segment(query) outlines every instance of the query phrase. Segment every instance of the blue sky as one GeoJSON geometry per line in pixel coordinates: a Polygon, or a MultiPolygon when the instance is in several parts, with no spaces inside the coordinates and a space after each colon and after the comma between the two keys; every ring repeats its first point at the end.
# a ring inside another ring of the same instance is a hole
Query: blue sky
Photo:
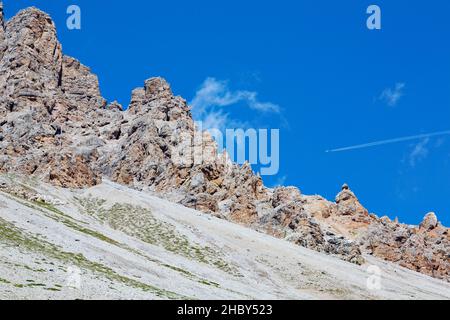
{"type": "Polygon", "coordinates": [[[116,100],[127,106],[132,88],[142,86],[144,80],[152,76],[163,76],[170,82],[175,93],[191,101],[208,77],[224,85],[223,93],[253,93],[254,102],[279,107],[279,112],[252,108],[249,99],[239,99],[232,104],[221,106],[220,112],[228,114],[228,120],[257,128],[281,128],[280,172],[278,176],[265,178],[267,185],[274,185],[281,181],[298,187],[306,194],[320,194],[332,200],[343,183],[347,182],[368,209],[380,216],[387,215],[407,223],[418,223],[427,212],[435,211],[443,224],[450,225],[450,135],[336,153],[325,153],[330,149],[375,141],[450,129],[450,2],[446,0],[432,0],[425,2],[401,0],[280,1],[154,1],[30,0],[4,0],[6,15],[10,17],[22,8],[34,5],[47,12],[54,18],[65,53],[77,58],[99,75],[102,93],[108,100],[116,100]],[[380,5],[382,12],[382,30],[372,32],[366,28],[366,8],[372,4],[380,5]],[[66,9],[71,4],[78,4],[82,11],[82,30],[72,32],[66,28],[66,9]]]}

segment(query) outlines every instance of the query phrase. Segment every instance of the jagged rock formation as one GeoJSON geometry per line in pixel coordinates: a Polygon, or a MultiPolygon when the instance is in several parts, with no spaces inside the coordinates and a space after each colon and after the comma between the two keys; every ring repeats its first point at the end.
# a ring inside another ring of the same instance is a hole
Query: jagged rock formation
{"type": "Polygon", "coordinates": [[[1,59],[5,50],[5,38],[4,23],[3,4],[4,3],[0,2],[0,59],[1,59]]]}
{"type": "Polygon", "coordinates": [[[89,153],[84,146],[77,145],[84,134],[83,129],[87,127],[94,129],[90,119],[97,120],[102,113],[100,109],[104,103],[100,95],[96,76],[90,74],[89,70],[71,58],[63,56],[60,43],[57,39],[55,27],[49,16],[36,9],[30,9],[21,12],[5,24],[4,29],[5,39],[2,46],[4,49],[0,63],[1,130],[0,172],[18,171],[27,174],[43,175],[56,184],[63,186],[77,186],[94,185],[100,181],[100,174],[92,165],[98,156],[95,152],[89,153]]]}
{"type": "Polygon", "coordinates": [[[118,102],[107,103],[100,93],[97,77],[77,60],[63,55],[53,22],[48,15],[34,8],[20,12],[5,24],[0,10],[0,171],[38,176],[55,185],[63,187],[80,188],[98,185],[104,175],[114,181],[137,189],[151,191],[186,206],[257,229],[315,250],[339,256],[344,260],[360,264],[364,262],[361,252],[366,252],[438,278],[450,280],[450,247],[448,231],[432,215],[418,228],[412,228],[370,215],[346,184],[333,203],[318,196],[305,196],[296,188],[265,188],[261,178],[253,173],[249,165],[240,166],[231,162],[225,154],[217,154],[217,147],[209,134],[197,132],[189,107],[184,99],[174,96],[168,83],[163,78],[153,78],[146,81],[143,88],[134,89],[129,107],[125,112],[118,102]]]}
{"type": "Polygon", "coordinates": [[[437,278],[441,278],[449,280],[450,240],[448,229],[442,226],[438,221],[434,213],[429,213],[419,227],[400,224],[387,218],[376,220],[370,225],[367,231],[363,236],[361,241],[366,251],[374,255],[399,264],[405,267],[437,278]]]}

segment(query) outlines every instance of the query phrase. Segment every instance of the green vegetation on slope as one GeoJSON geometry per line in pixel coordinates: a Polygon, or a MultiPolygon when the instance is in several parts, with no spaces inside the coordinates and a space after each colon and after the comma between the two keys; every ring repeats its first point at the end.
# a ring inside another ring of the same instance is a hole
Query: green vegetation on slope
{"type": "MultiPolygon", "coordinates": [[[[89,270],[103,276],[112,281],[116,281],[124,284],[128,286],[140,289],[144,291],[150,292],[160,297],[172,299],[180,299],[184,297],[175,293],[146,284],[119,274],[113,270],[99,263],[94,262],[87,259],[81,254],[77,254],[64,251],[55,245],[50,243],[35,236],[29,235],[22,230],[16,227],[12,224],[0,218],[0,242],[9,245],[16,246],[24,250],[36,252],[65,263],[74,265],[80,268],[89,270]]],[[[26,285],[17,285],[23,287],[26,285]]]]}
{"type": "Polygon", "coordinates": [[[190,242],[186,236],[177,232],[176,227],[168,223],[156,219],[150,210],[139,206],[134,206],[130,204],[117,203],[110,207],[106,207],[106,200],[89,197],[87,198],[78,198],[76,199],[84,209],[86,213],[107,224],[114,229],[153,245],[160,246],[169,251],[187,258],[207,264],[234,275],[238,275],[237,271],[224,260],[217,251],[207,246],[203,246],[190,242]]]}

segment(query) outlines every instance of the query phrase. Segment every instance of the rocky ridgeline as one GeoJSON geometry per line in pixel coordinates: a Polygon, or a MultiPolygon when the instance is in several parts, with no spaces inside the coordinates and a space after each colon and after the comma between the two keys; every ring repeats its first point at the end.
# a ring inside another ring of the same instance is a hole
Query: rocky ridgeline
{"type": "Polygon", "coordinates": [[[101,183],[103,177],[140,190],[155,192],[168,199],[218,217],[239,223],[318,251],[338,256],[347,261],[359,264],[364,263],[362,252],[374,255],[437,278],[450,280],[450,242],[448,229],[440,225],[433,214],[428,215],[419,227],[411,227],[369,214],[346,184],[333,203],[318,196],[306,196],[294,187],[266,188],[260,177],[254,174],[249,165],[240,166],[231,162],[225,154],[217,154],[216,145],[208,133],[197,134],[187,101],[173,95],[169,85],[163,78],[153,78],[146,81],[144,87],[135,89],[129,106],[125,112],[118,102],[107,103],[100,93],[97,77],[75,59],[63,55],[54,24],[48,15],[33,7],[20,12],[6,23],[0,12],[0,173],[18,173],[38,177],[58,186],[69,188],[83,188],[101,183]],[[174,161],[187,156],[201,154],[203,161],[174,161]]]}

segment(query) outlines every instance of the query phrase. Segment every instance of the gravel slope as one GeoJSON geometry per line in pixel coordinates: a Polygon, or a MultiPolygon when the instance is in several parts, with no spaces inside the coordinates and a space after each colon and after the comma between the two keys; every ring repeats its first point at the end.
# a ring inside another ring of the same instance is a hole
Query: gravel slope
{"type": "Polygon", "coordinates": [[[261,299],[450,299],[450,284],[426,276],[371,257],[366,257],[369,264],[358,266],[292,244],[157,198],[107,181],[101,185],[85,190],[60,189],[35,181],[9,176],[3,178],[8,184],[19,186],[44,199],[31,199],[0,189],[0,299],[261,299]],[[371,264],[381,269],[381,289],[369,290],[366,283],[371,274],[367,270],[371,264]]]}

